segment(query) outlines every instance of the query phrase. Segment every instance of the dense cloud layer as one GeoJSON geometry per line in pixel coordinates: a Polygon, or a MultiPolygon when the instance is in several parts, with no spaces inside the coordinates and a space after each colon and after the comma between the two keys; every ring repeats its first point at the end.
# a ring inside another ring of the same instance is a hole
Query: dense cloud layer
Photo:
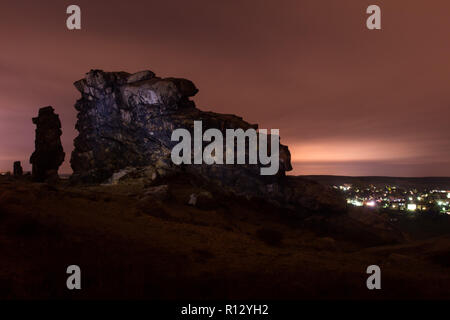
{"type": "MultiPolygon", "coordinates": [[[[335,1],[213,1],[76,1],[82,8],[82,31],[75,32],[65,29],[65,3],[60,1],[31,2],[20,0],[1,5],[0,33],[3,44],[0,53],[0,170],[11,170],[13,160],[21,160],[26,171],[29,157],[33,150],[34,130],[31,120],[42,106],[53,105],[62,118],[64,150],[70,153],[73,147],[75,116],[74,104],[79,95],[71,83],[92,68],[133,71],[150,69],[163,76],[172,75],[192,79],[200,90],[195,100],[200,108],[218,112],[238,114],[264,128],[279,128],[285,144],[290,146],[296,174],[400,175],[414,176],[435,175],[450,175],[450,97],[449,93],[450,73],[450,44],[448,40],[450,2],[443,0],[410,3],[406,1],[377,1],[382,9],[382,31],[368,31],[365,27],[365,9],[371,2],[357,0],[335,1]]],[[[66,160],[62,171],[71,170],[66,160]]]]}

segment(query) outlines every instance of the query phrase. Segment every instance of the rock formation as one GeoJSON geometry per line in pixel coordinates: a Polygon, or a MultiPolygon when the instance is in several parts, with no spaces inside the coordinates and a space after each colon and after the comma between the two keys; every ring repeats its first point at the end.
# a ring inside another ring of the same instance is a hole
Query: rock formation
{"type": "Polygon", "coordinates": [[[32,119],[36,127],[35,150],[30,159],[30,163],[32,164],[32,177],[34,181],[41,182],[54,180],[58,178],[58,170],[61,164],[63,163],[65,156],[61,142],[60,137],[62,134],[61,127],[61,123],[58,115],[54,113],[54,109],[50,106],[39,109],[38,117],[32,119]]]}
{"type": "Polygon", "coordinates": [[[19,161],[15,161],[17,162],[14,162],[13,172],[15,177],[19,177],[23,175],[23,170],[21,164],[21,162],[19,161]]]}
{"type": "MultiPolygon", "coordinates": [[[[92,182],[102,182],[109,178],[116,172],[127,167],[151,166],[161,160],[169,165],[171,148],[177,143],[171,141],[172,131],[177,128],[185,128],[192,131],[194,120],[202,120],[204,130],[211,128],[217,128],[221,130],[243,128],[241,129],[258,128],[244,121],[240,117],[200,111],[189,98],[195,95],[198,91],[194,84],[189,80],[172,78],[163,79],[155,76],[151,71],[144,71],[133,74],[118,72],[109,73],[98,70],[93,70],[87,74],[85,79],[76,82],[75,85],[82,94],[82,98],[75,104],[79,113],[76,127],[80,134],[75,140],[75,147],[71,162],[75,175],[92,182]]],[[[289,152],[286,146],[281,146],[280,175],[291,169],[289,152]]],[[[247,166],[246,169],[256,171],[256,166],[247,166]]],[[[205,170],[207,166],[196,166],[201,170],[205,170]]],[[[239,166],[238,173],[242,173],[242,166],[239,166]]],[[[228,168],[224,171],[231,172],[234,168],[228,168]]]]}
{"type": "Polygon", "coordinates": [[[226,129],[240,129],[258,128],[257,124],[250,124],[237,116],[202,111],[196,108],[195,103],[190,99],[199,91],[190,80],[174,78],[160,78],[150,71],[143,71],[133,74],[122,72],[106,72],[99,70],[91,70],[84,78],[74,83],[75,87],[80,91],[82,96],[76,103],[75,107],[78,112],[78,120],[76,126],[79,134],[74,142],[75,148],[72,154],[71,163],[74,173],[71,180],[87,183],[102,183],[106,181],[121,179],[125,176],[144,172],[152,180],[169,172],[183,172],[204,178],[209,182],[219,186],[222,190],[249,197],[268,197],[275,202],[294,202],[298,204],[298,195],[292,182],[285,183],[285,172],[291,170],[290,153],[286,146],[280,145],[279,172],[274,176],[260,176],[260,165],[189,165],[175,166],[170,159],[171,148],[179,142],[171,142],[171,136],[174,129],[183,128],[193,132],[194,121],[202,120],[203,132],[210,128],[216,128],[225,133],[226,129]]]}

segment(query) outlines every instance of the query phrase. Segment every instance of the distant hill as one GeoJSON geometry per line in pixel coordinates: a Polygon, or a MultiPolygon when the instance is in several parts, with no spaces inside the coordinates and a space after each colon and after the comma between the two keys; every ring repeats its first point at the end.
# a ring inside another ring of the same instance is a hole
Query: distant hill
{"type": "Polygon", "coordinates": [[[364,176],[360,177],[344,176],[316,175],[301,176],[301,177],[318,182],[322,184],[329,185],[356,184],[389,185],[394,186],[405,187],[428,188],[435,188],[447,190],[450,190],[450,177],[394,177],[372,176],[364,176]]]}

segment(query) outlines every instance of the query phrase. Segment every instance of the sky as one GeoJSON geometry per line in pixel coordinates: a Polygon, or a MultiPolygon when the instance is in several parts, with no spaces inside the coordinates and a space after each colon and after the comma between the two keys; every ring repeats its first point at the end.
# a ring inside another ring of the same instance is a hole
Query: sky
{"type": "Polygon", "coordinates": [[[226,1],[204,0],[175,1],[131,0],[12,1],[0,0],[0,171],[12,170],[13,161],[21,160],[25,170],[30,170],[29,157],[34,149],[34,126],[31,121],[40,107],[52,105],[60,116],[63,128],[62,139],[67,158],[60,171],[69,174],[76,119],[75,101],[81,96],[72,84],[91,69],[134,72],[148,69],[163,77],[182,77],[192,80],[201,91],[193,98],[200,109],[242,115],[246,121],[259,124],[260,128],[280,128],[281,142],[290,147],[294,174],[309,174],[408,176],[450,176],[450,0],[399,0],[393,1],[339,0],[276,0],[266,1],[252,0],[226,1]],[[66,27],[66,8],[72,4],[80,5],[82,14],[82,31],[69,31],[66,27]],[[372,4],[380,5],[382,13],[382,30],[367,30],[366,25],[366,8],[372,4]]]}

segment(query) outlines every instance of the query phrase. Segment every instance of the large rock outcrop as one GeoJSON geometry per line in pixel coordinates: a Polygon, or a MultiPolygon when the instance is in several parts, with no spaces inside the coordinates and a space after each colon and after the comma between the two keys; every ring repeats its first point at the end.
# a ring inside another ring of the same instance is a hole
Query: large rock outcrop
{"type": "MultiPolygon", "coordinates": [[[[114,173],[126,167],[135,167],[151,165],[159,161],[170,162],[170,154],[172,147],[177,143],[170,140],[174,129],[185,128],[192,132],[194,121],[202,120],[203,132],[209,128],[217,128],[225,133],[225,129],[257,129],[257,125],[252,125],[233,115],[226,115],[202,111],[196,108],[194,102],[189,99],[199,91],[191,81],[184,79],[168,78],[164,79],[157,77],[150,71],[144,71],[133,74],[121,72],[107,72],[93,70],[87,74],[85,79],[76,82],[75,85],[82,94],[82,98],[76,103],[76,108],[79,112],[76,128],[80,133],[76,140],[71,162],[75,175],[87,181],[100,182],[105,181],[114,173]]],[[[280,175],[291,169],[289,152],[286,146],[281,146],[280,175]]],[[[241,174],[244,166],[232,167],[219,166],[218,170],[229,172],[236,170],[241,174]]],[[[258,166],[245,166],[245,170],[257,172],[258,166]]],[[[197,169],[207,170],[207,166],[198,164],[197,169]]]]}
{"type": "Polygon", "coordinates": [[[284,184],[285,172],[291,170],[290,153],[286,146],[280,145],[279,171],[275,176],[260,176],[260,165],[190,165],[174,166],[170,157],[171,150],[178,142],[171,141],[171,136],[174,129],[183,128],[193,132],[194,121],[202,120],[203,132],[212,127],[220,130],[225,134],[226,129],[257,129],[257,125],[248,123],[238,116],[199,111],[191,99],[199,90],[190,80],[174,78],[160,78],[150,71],[143,71],[133,74],[122,72],[106,72],[99,70],[91,70],[85,77],[74,84],[82,96],[75,105],[78,112],[78,120],[76,126],[79,134],[74,142],[75,148],[72,154],[71,163],[74,172],[73,180],[88,183],[100,183],[129,174],[136,174],[133,168],[152,168],[150,176],[161,175],[169,171],[185,172],[203,177],[224,189],[240,195],[267,197],[274,201],[283,202],[288,198],[296,202],[296,193],[290,184],[284,184]]]}
{"type": "Polygon", "coordinates": [[[60,138],[62,134],[61,127],[61,123],[58,115],[54,113],[54,109],[50,106],[39,109],[38,117],[32,119],[34,124],[36,125],[35,150],[30,159],[30,163],[32,164],[32,179],[38,182],[58,180],[58,170],[61,164],[63,163],[65,156],[60,138]]]}

